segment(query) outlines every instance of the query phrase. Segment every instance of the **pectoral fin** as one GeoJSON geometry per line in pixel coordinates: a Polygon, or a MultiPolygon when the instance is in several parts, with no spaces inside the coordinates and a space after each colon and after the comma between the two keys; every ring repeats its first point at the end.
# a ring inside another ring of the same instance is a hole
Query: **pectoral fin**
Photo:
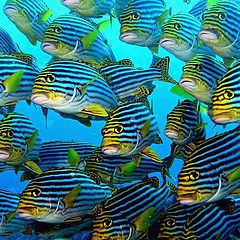
{"type": "Polygon", "coordinates": [[[68,162],[70,167],[78,167],[79,163],[81,160],[80,156],[79,155],[73,148],[69,148],[68,155],[68,162]]]}
{"type": "Polygon", "coordinates": [[[73,207],[76,200],[80,192],[81,187],[80,184],[76,184],[78,185],[72,189],[64,198],[63,201],[65,205],[66,210],[67,208],[71,208],[73,207]]]}
{"type": "Polygon", "coordinates": [[[38,130],[35,130],[31,136],[27,139],[27,144],[29,152],[31,152],[33,149],[38,133],[38,130]]]}
{"type": "Polygon", "coordinates": [[[19,71],[11,75],[3,81],[3,84],[5,88],[5,91],[10,93],[14,93],[19,89],[20,83],[22,79],[22,77],[24,73],[24,71],[22,70],[19,71]]]}
{"type": "Polygon", "coordinates": [[[153,160],[153,161],[160,162],[161,164],[162,160],[161,159],[155,151],[149,147],[146,147],[140,154],[143,156],[145,156],[153,160]]]}
{"type": "Polygon", "coordinates": [[[23,166],[30,170],[32,172],[38,175],[42,174],[42,171],[40,167],[36,163],[32,161],[29,161],[25,163],[24,162],[23,166]]]}
{"type": "Polygon", "coordinates": [[[121,171],[122,172],[120,172],[122,176],[131,176],[134,171],[135,171],[136,167],[135,163],[133,162],[128,162],[130,163],[123,164],[122,163],[119,167],[121,171]]]}
{"type": "Polygon", "coordinates": [[[83,113],[95,116],[104,117],[108,117],[108,112],[100,105],[95,104],[95,105],[90,106],[80,111],[84,112],[83,113]]]}

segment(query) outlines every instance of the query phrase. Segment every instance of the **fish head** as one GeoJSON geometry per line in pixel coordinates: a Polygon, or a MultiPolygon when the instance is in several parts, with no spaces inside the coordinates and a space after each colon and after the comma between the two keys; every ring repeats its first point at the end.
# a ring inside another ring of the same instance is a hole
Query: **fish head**
{"type": "Polygon", "coordinates": [[[207,166],[201,166],[197,167],[198,163],[193,163],[190,159],[189,163],[187,159],[185,164],[178,177],[179,182],[178,183],[177,197],[181,204],[187,205],[191,205],[199,203],[203,203],[215,201],[221,196],[222,190],[226,181],[222,179],[220,174],[217,168],[212,164],[207,166]]]}
{"type": "Polygon", "coordinates": [[[239,34],[240,30],[239,25],[240,14],[239,9],[237,4],[233,2],[224,1],[220,1],[213,6],[208,9],[204,12],[203,17],[202,25],[198,35],[199,39],[203,41],[207,45],[214,49],[218,53],[223,51],[227,48],[230,48],[233,44],[237,42],[239,38],[239,34]]]}
{"type": "Polygon", "coordinates": [[[193,128],[197,126],[199,122],[197,109],[195,103],[189,100],[184,100],[184,101],[178,104],[167,116],[167,123],[165,129],[165,135],[178,145],[184,145],[190,142],[194,136],[193,129],[193,128]]]}
{"type": "Polygon", "coordinates": [[[64,80],[68,79],[59,73],[57,69],[49,69],[47,66],[38,76],[35,80],[32,91],[31,101],[41,106],[54,109],[58,107],[65,106],[73,101],[76,94],[74,96],[75,91],[74,88],[74,84],[69,82],[70,83],[67,89],[66,90],[66,85],[64,85],[64,80]]]}
{"type": "Polygon", "coordinates": [[[128,219],[124,217],[121,213],[118,213],[114,214],[114,217],[109,216],[109,214],[106,214],[103,209],[103,212],[97,215],[97,216],[93,222],[93,232],[92,239],[94,240],[98,240],[102,239],[106,240],[117,240],[124,239],[128,240],[129,239],[133,236],[135,231],[134,226],[133,226],[129,223],[128,219]]]}
{"type": "Polygon", "coordinates": [[[228,77],[228,72],[218,81],[218,85],[212,97],[212,102],[211,109],[209,113],[210,116],[213,121],[218,124],[225,124],[229,123],[240,122],[240,112],[238,96],[238,88],[233,86],[235,79],[231,79],[234,81],[230,84],[228,77]]]}
{"type": "Polygon", "coordinates": [[[162,27],[162,34],[159,43],[163,48],[172,53],[177,55],[181,54],[181,55],[185,54],[190,51],[197,47],[197,34],[200,28],[200,22],[192,16],[189,14],[178,13],[180,14],[176,14],[169,19],[162,27]]]}

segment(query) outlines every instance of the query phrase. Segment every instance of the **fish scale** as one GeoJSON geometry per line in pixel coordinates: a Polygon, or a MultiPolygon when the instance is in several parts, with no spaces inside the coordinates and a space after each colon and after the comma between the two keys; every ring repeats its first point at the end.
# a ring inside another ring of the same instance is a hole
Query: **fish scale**
{"type": "Polygon", "coordinates": [[[109,186],[99,186],[83,172],[76,168],[59,168],[57,169],[52,169],[44,172],[31,181],[23,192],[19,202],[17,212],[20,217],[46,222],[58,223],[66,221],[76,221],[80,217],[82,217],[91,211],[99,203],[105,200],[111,196],[111,192],[109,186]],[[68,206],[64,200],[67,194],[79,185],[80,190],[76,192],[76,197],[69,197],[69,200],[73,201],[73,205],[68,206]],[[34,195],[34,191],[37,189],[39,195],[34,195]]]}

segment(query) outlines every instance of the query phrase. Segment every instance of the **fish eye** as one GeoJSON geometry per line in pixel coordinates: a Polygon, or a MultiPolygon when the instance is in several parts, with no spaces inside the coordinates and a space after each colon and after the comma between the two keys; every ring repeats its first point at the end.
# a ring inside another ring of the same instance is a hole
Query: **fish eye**
{"type": "Polygon", "coordinates": [[[190,178],[191,180],[195,180],[199,179],[200,175],[200,173],[199,172],[194,170],[195,171],[191,171],[190,174],[190,178]]]}
{"type": "Polygon", "coordinates": [[[14,134],[12,130],[11,129],[7,131],[6,135],[11,138],[15,135],[14,134]]]}
{"type": "Polygon", "coordinates": [[[102,136],[103,135],[106,135],[107,131],[106,127],[105,129],[104,127],[101,131],[102,136]]]}
{"type": "Polygon", "coordinates": [[[132,14],[132,19],[135,20],[139,20],[141,16],[142,15],[138,12],[136,12],[132,14]]]}
{"type": "Polygon", "coordinates": [[[221,20],[226,20],[227,18],[227,14],[224,12],[222,12],[218,14],[218,18],[221,20]]]}
{"type": "Polygon", "coordinates": [[[55,81],[55,76],[52,74],[47,74],[46,77],[46,81],[50,83],[55,81]]]}
{"type": "Polygon", "coordinates": [[[169,227],[173,227],[176,223],[175,219],[169,218],[167,219],[166,220],[166,225],[169,227]]]}
{"type": "Polygon", "coordinates": [[[103,221],[103,226],[106,228],[108,228],[112,226],[112,220],[109,218],[105,218],[103,221]]]}
{"type": "Polygon", "coordinates": [[[95,157],[96,162],[102,162],[103,161],[103,157],[98,155],[97,154],[96,159],[95,157]]]}
{"type": "Polygon", "coordinates": [[[198,71],[202,71],[203,69],[202,65],[199,63],[195,65],[195,69],[198,71]]]}
{"type": "Polygon", "coordinates": [[[124,131],[122,130],[124,129],[122,125],[117,125],[119,126],[114,127],[114,132],[118,134],[124,131]]]}
{"type": "Polygon", "coordinates": [[[62,27],[58,26],[57,25],[54,29],[54,32],[58,34],[62,33],[62,27]]]}
{"type": "Polygon", "coordinates": [[[224,94],[224,98],[227,99],[232,99],[234,96],[234,92],[231,90],[226,90],[224,94]]]}
{"type": "Polygon", "coordinates": [[[33,197],[37,197],[40,196],[41,192],[41,190],[37,188],[35,190],[34,188],[31,192],[31,194],[33,197]]]}
{"type": "Polygon", "coordinates": [[[182,29],[182,25],[179,23],[175,23],[174,26],[175,29],[178,30],[182,29]]]}

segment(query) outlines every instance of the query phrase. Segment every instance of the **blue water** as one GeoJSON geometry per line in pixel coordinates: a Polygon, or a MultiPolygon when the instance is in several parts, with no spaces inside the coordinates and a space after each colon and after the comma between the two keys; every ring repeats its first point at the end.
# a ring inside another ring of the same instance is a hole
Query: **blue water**
{"type": "MultiPolygon", "coordinates": [[[[76,121],[61,118],[58,114],[53,111],[49,111],[47,129],[46,127],[45,120],[39,106],[29,106],[24,102],[20,102],[16,108],[16,112],[22,113],[29,117],[38,129],[43,142],[54,140],[74,140],[87,142],[93,144],[100,145],[101,141],[101,129],[104,125],[104,121],[93,122],[92,128],[88,128],[80,124],[76,121]]],[[[177,104],[179,97],[169,92],[172,85],[164,83],[155,83],[157,87],[149,99],[153,99],[153,109],[156,116],[164,144],[152,146],[162,158],[169,154],[170,146],[171,141],[162,134],[166,124],[166,116],[177,104]]],[[[151,52],[146,48],[126,44],[119,40],[119,24],[117,20],[114,20],[112,26],[109,26],[103,33],[111,46],[117,60],[129,58],[133,61],[136,67],[148,68],[152,60],[151,52]]],[[[5,15],[1,10],[0,15],[0,26],[9,32],[14,41],[17,43],[22,51],[33,55],[37,58],[39,66],[42,69],[51,57],[42,51],[39,43],[34,48],[27,39],[5,15]]],[[[19,193],[23,190],[27,183],[20,183],[19,178],[20,174],[16,175],[11,172],[0,173],[0,188],[19,193]]],[[[182,67],[185,63],[179,60],[175,57],[164,50],[160,48],[159,53],[160,57],[171,56],[170,67],[170,74],[174,79],[178,81],[181,74],[182,67]]],[[[181,11],[187,11],[198,1],[192,1],[187,6],[182,0],[166,1],[167,5],[172,7],[172,14],[181,11]]],[[[70,11],[62,5],[59,0],[45,1],[49,7],[54,10],[53,18],[70,11]]],[[[205,122],[209,122],[206,128],[207,132],[207,137],[213,136],[215,133],[219,133],[225,131],[222,126],[217,126],[213,129],[214,125],[208,116],[203,116],[205,122]]],[[[182,163],[180,160],[174,162],[171,172],[176,179],[182,163]]],[[[0,9],[2,9],[6,0],[0,0],[0,9]]],[[[231,124],[226,128],[232,128],[231,124]]]]}

